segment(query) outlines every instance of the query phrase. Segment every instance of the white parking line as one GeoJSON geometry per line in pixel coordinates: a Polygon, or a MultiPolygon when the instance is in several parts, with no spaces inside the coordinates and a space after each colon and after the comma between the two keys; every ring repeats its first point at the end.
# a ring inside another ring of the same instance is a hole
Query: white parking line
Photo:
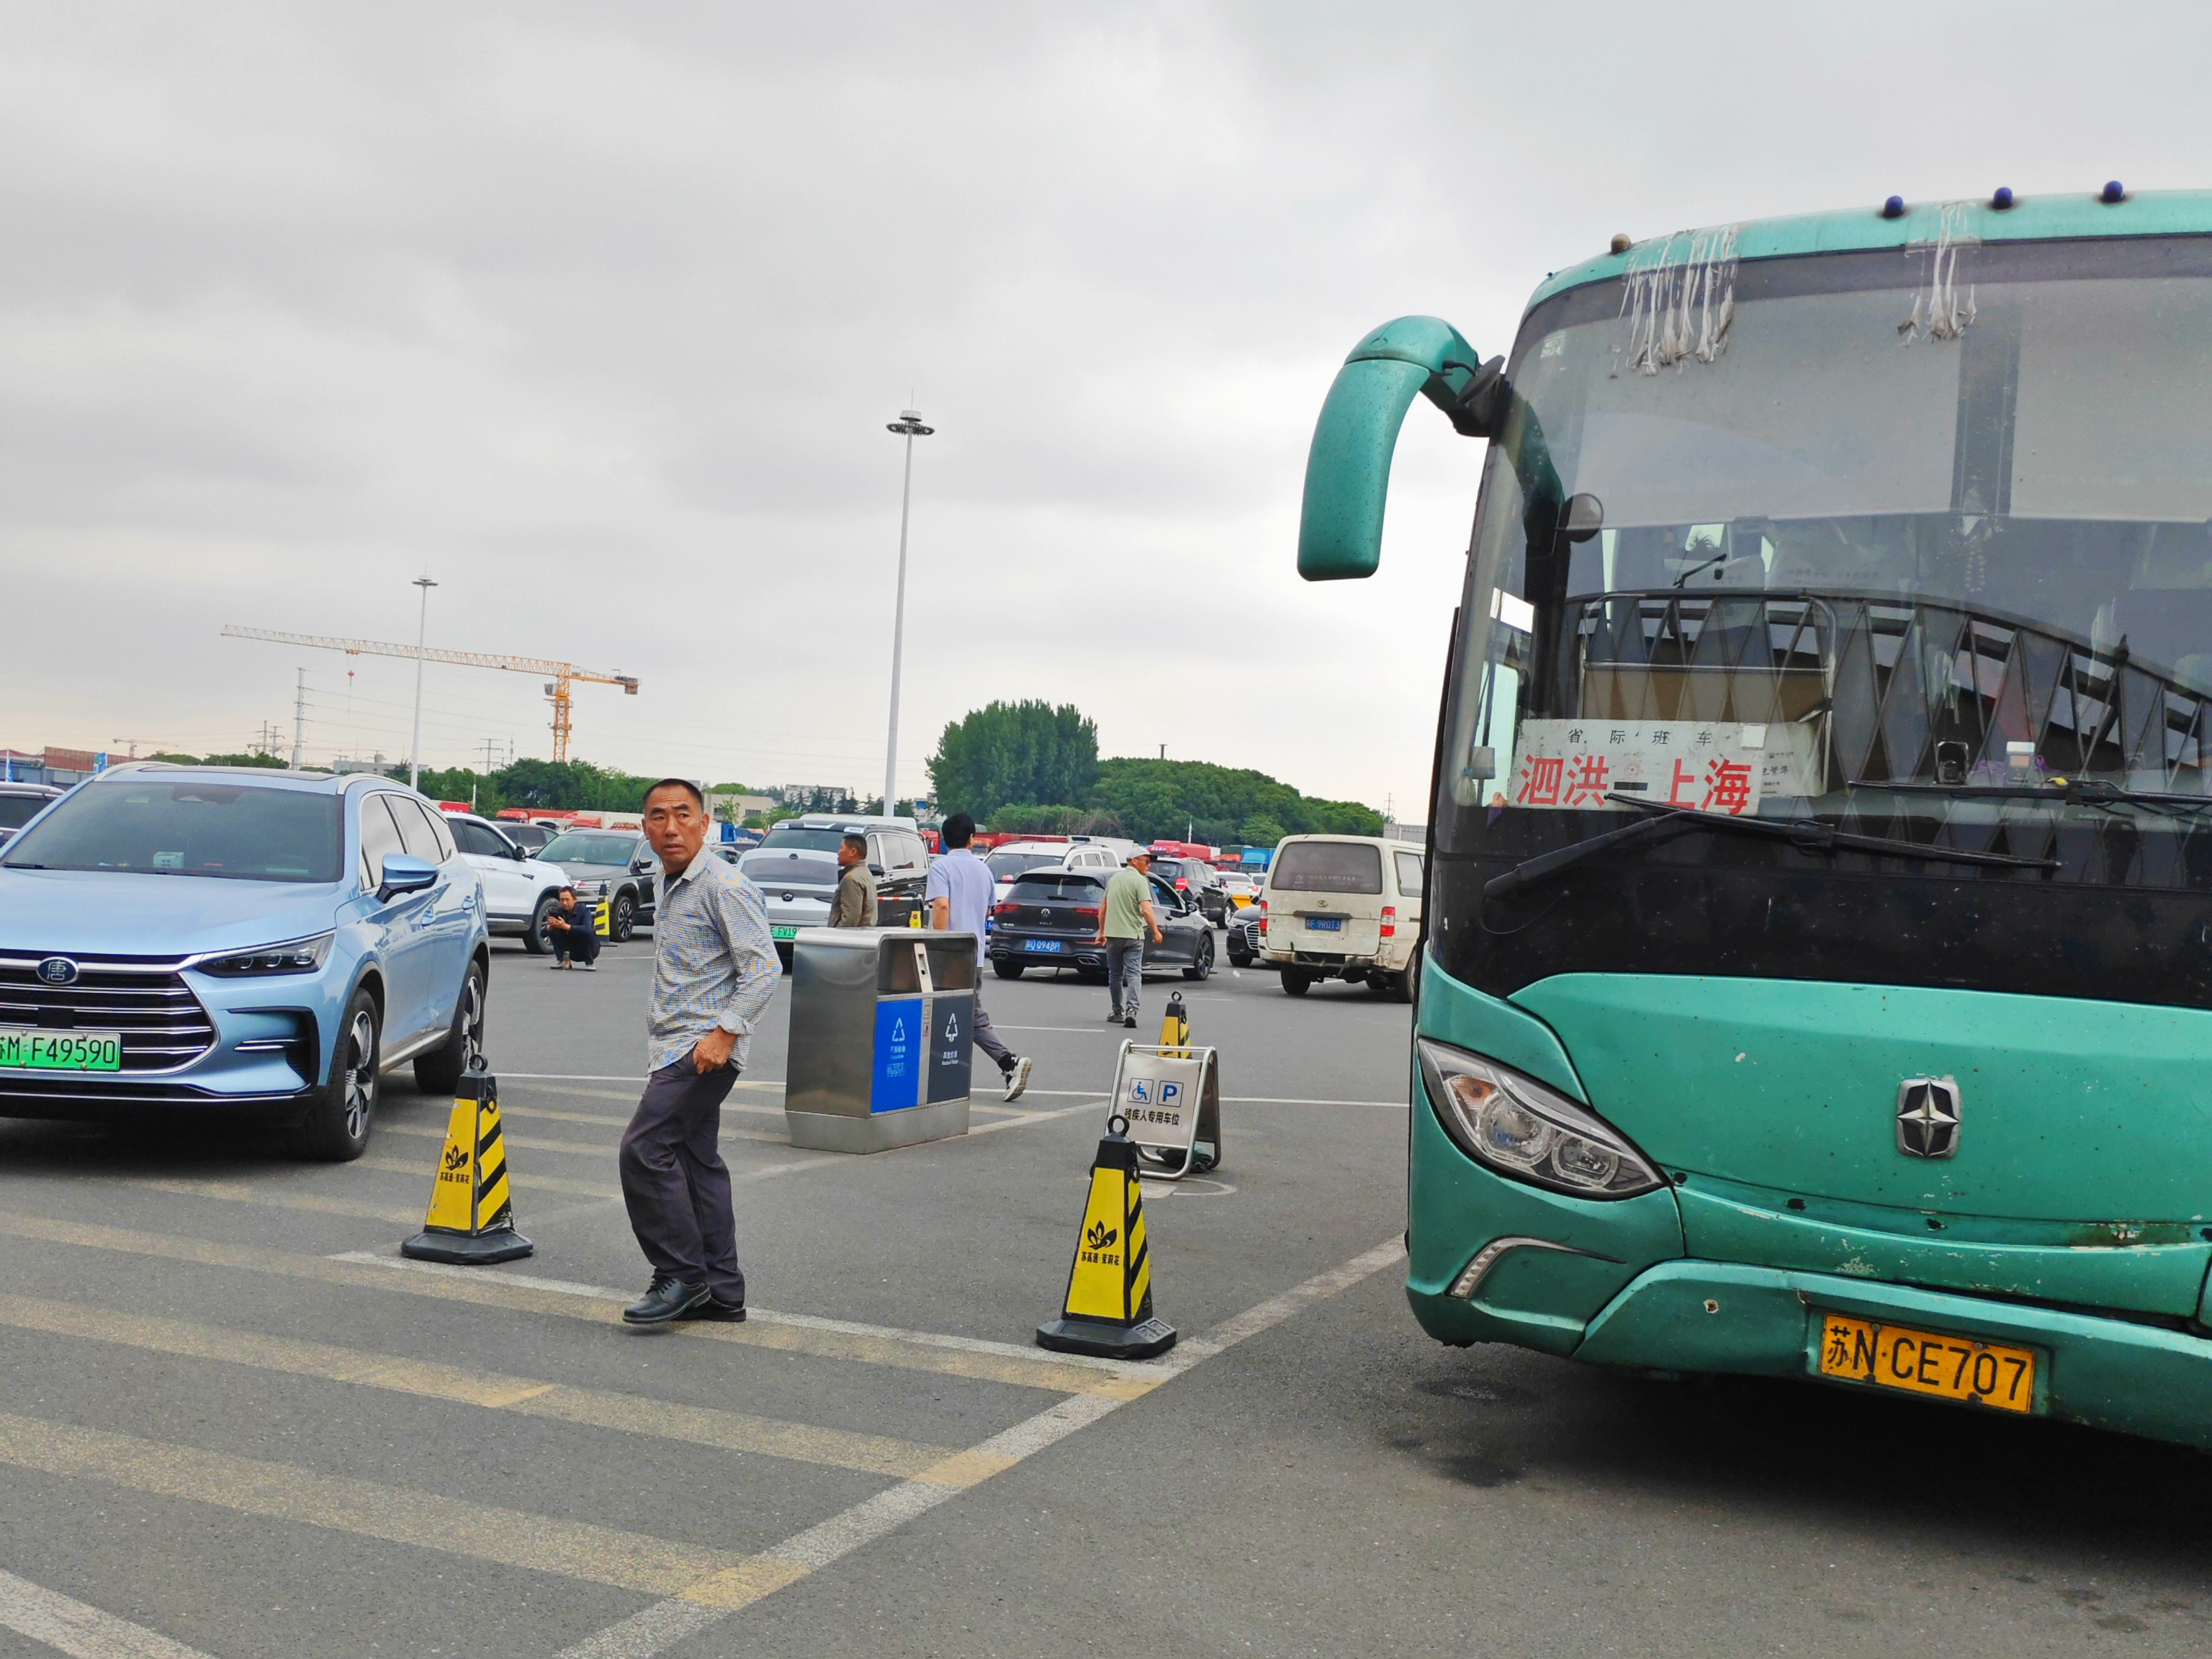
{"type": "MultiPolygon", "coordinates": [[[[764,1551],[770,1559],[790,1563],[793,1582],[853,1553],[957,1494],[956,1488],[908,1479],[764,1551]]],[[[1142,1367],[1164,1382],[1287,1320],[1321,1300],[1334,1296],[1404,1258],[1403,1246],[1395,1239],[1257,1305],[1142,1367]]],[[[648,1659],[728,1616],[734,1608],[705,1607],[677,1596],[663,1600],[564,1651],[557,1659],[648,1659]]],[[[1094,1395],[1068,1398],[982,1443],[974,1450],[1018,1462],[1105,1417],[1126,1401],[1094,1395]]],[[[748,1602],[774,1593],[782,1583],[765,1582],[748,1602]]]]}
{"type": "Polygon", "coordinates": [[[0,1626],[76,1659],[209,1659],[204,1653],[5,1571],[0,1571],[0,1626]]]}

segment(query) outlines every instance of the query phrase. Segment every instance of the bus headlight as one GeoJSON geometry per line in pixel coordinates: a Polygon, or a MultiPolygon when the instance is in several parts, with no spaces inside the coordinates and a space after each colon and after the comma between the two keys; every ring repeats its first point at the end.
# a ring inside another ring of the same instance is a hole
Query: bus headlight
{"type": "Polygon", "coordinates": [[[1470,1156],[1501,1174],[1572,1195],[1600,1199],[1626,1199],[1665,1185],[1657,1170],[1618,1132],[1583,1107],[1534,1079],[1462,1049],[1425,1039],[1417,1042],[1420,1068],[1429,1099],[1448,1133],[1470,1156]]]}

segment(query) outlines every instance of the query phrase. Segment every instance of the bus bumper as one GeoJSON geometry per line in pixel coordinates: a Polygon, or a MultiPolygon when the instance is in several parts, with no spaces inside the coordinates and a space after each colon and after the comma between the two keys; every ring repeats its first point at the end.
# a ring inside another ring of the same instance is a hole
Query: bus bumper
{"type": "Polygon", "coordinates": [[[2030,1349],[2039,1358],[2033,1412],[2094,1426],[2212,1449],[2212,1340],[2157,1326],[1822,1274],[1686,1260],[1659,1265],[1638,1277],[1590,1322],[1573,1355],[1589,1361],[1674,1370],[1808,1376],[1844,1387],[1891,1393],[1875,1384],[1820,1376],[1819,1343],[1826,1313],[2030,1349]]]}

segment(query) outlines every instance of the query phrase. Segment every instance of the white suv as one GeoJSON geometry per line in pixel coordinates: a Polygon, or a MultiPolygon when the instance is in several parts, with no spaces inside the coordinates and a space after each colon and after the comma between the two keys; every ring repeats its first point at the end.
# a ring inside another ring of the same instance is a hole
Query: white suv
{"type": "Polygon", "coordinates": [[[542,954],[549,948],[545,923],[568,878],[559,866],[538,860],[505,835],[498,825],[475,815],[448,811],[441,814],[462,858],[477,873],[485,900],[489,932],[495,935],[520,936],[527,951],[542,954]]]}

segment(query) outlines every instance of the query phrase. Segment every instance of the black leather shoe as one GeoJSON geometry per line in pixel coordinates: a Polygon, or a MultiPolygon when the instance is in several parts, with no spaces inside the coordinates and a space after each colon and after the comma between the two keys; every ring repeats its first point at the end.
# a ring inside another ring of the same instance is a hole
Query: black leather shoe
{"type": "Polygon", "coordinates": [[[676,1317],[684,1320],[735,1323],[744,1322],[748,1316],[744,1303],[730,1304],[712,1294],[676,1317]]]}
{"type": "Polygon", "coordinates": [[[656,1278],[643,1298],[624,1309],[622,1318],[629,1324],[649,1326],[665,1323],[685,1316],[701,1304],[711,1299],[711,1294],[705,1284],[695,1284],[672,1278],[656,1278]]]}

